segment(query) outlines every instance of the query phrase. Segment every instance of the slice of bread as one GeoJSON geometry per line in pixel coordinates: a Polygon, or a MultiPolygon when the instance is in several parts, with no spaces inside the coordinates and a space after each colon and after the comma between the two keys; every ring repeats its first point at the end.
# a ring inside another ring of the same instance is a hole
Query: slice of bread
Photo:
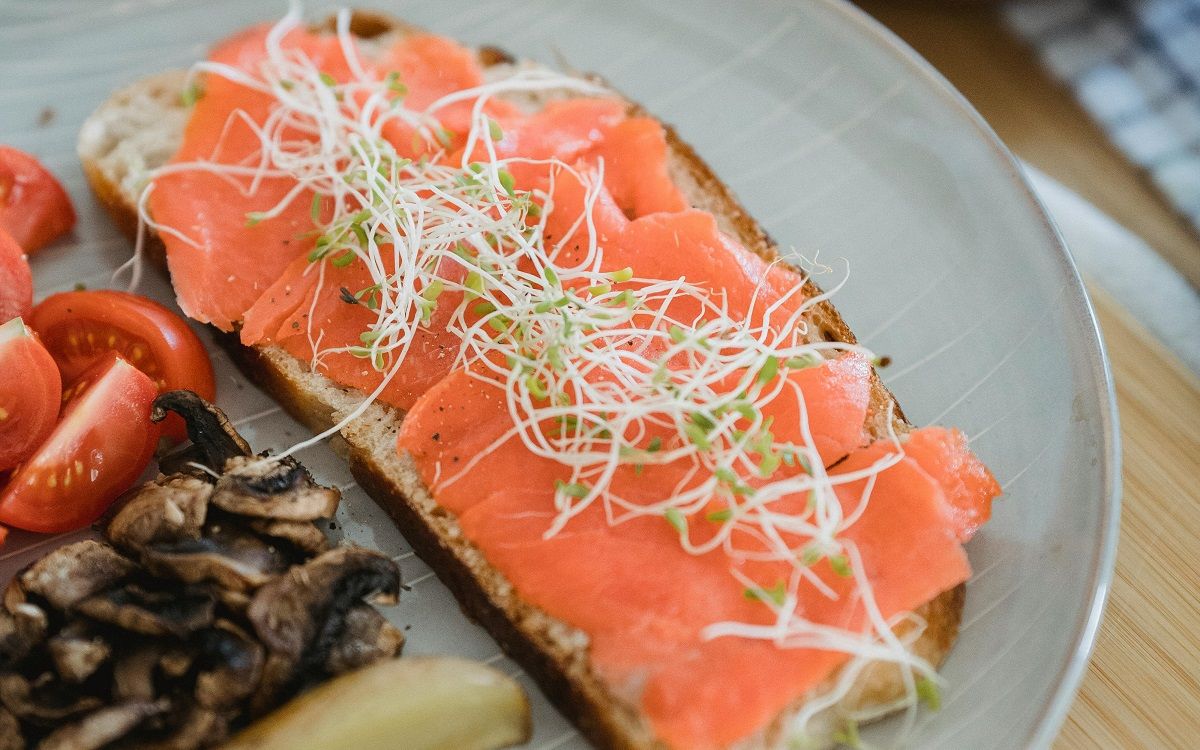
{"type": "MultiPolygon", "coordinates": [[[[396,437],[403,414],[376,402],[332,440],[334,448],[347,459],[358,482],[389,513],[415,549],[453,591],[467,614],[479,621],[541,686],[549,698],[598,746],[621,748],[662,748],[638,708],[636,695],[624,694],[599,679],[590,666],[587,635],[525,603],[506,580],[463,535],[454,516],[440,506],[423,485],[410,457],[396,453],[396,437]]],[[[137,232],[137,198],[149,172],[169,159],[180,140],[187,115],[180,98],[185,74],[168,72],[147,78],[113,94],[85,123],[79,136],[78,151],[92,188],[120,228],[132,237],[137,232]]],[[[254,381],[273,395],[290,413],[316,431],[326,430],[361,403],[364,394],[338,385],[277,347],[242,348],[235,335],[224,335],[224,341],[254,381]]],[[[692,204],[715,214],[723,231],[764,257],[775,257],[775,246],[701,159],[668,128],[670,173],[692,204]]],[[[861,673],[852,691],[836,706],[823,713],[815,731],[828,737],[846,712],[884,705],[904,694],[898,668],[875,664],[861,673]]],[[[914,645],[915,651],[935,665],[941,663],[957,635],[965,589],[961,585],[933,599],[917,611],[929,624],[914,645]]],[[[867,432],[876,438],[885,434],[889,412],[898,431],[909,429],[891,393],[873,376],[867,432]]],[[[351,30],[370,47],[414,31],[413,27],[381,15],[358,12],[354,17],[351,30]]],[[[809,330],[813,336],[853,343],[853,335],[830,303],[815,308],[809,330]]],[[[783,727],[800,702],[738,747],[776,747],[784,742],[783,727]]],[[[488,67],[509,64],[509,57],[492,48],[480,49],[480,61],[488,67]]],[[[164,247],[152,236],[146,246],[151,258],[165,268],[164,247]]],[[[809,281],[806,292],[814,296],[818,289],[809,281]]]]}

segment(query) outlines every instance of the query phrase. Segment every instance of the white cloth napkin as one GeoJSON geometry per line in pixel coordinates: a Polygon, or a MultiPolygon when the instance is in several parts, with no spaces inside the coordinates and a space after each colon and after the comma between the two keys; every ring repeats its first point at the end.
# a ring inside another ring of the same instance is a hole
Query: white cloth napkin
{"type": "Polygon", "coordinates": [[[1200,293],[1145,242],[1074,192],[1026,163],[1024,168],[1035,190],[1060,230],[1082,275],[1105,290],[1124,306],[1196,373],[1200,375],[1200,293]]]}

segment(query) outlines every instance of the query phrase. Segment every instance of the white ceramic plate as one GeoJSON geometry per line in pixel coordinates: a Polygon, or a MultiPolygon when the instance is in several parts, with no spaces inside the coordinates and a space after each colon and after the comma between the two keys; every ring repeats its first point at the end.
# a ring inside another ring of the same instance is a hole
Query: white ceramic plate
{"type": "MultiPolygon", "coordinates": [[[[1113,565],[1119,500],[1119,463],[1112,389],[1089,304],[1066,251],[1002,145],[959,95],[900,42],[852,7],[836,2],[603,2],[546,0],[429,3],[410,0],[381,5],[432,30],[473,43],[496,43],[518,54],[598,72],[681,131],[780,242],[810,256],[849,259],[852,277],[836,302],[864,342],[895,359],[887,379],[915,423],[944,422],[961,427],[1006,488],[992,521],[968,547],[973,567],[961,636],[943,671],[950,684],[940,712],[922,715],[912,746],[958,748],[1045,746],[1056,733],[1086,664],[1113,565]]],[[[90,198],[73,150],[80,121],[115,88],[161,68],[191,64],[214,41],[249,22],[274,19],[285,10],[282,2],[139,0],[1,0],[0,5],[0,140],[39,155],[65,182],[81,212],[75,236],[38,256],[33,263],[39,296],[82,282],[101,287],[130,250],[90,198]]],[[[323,445],[300,456],[319,478],[349,490],[338,520],[338,534],[398,556],[411,590],[391,616],[409,631],[410,652],[456,653],[490,661],[520,675],[486,634],[463,617],[451,596],[367,497],[353,485],[347,470],[323,445]]],[[[305,433],[215,350],[220,403],[259,449],[290,445],[305,433]]],[[[586,746],[523,675],[535,699],[535,748],[586,746]]],[[[1,576],[61,540],[14,533],[0,555],[1,576]]],[[[144,291],[168,300],[167,284],[152,278],[144,291]]],[[[330,5],[321,1],[308,9],[322,16],[330,5]]],[[[886,724],[872,735],[887,739],[886,724]]]]}

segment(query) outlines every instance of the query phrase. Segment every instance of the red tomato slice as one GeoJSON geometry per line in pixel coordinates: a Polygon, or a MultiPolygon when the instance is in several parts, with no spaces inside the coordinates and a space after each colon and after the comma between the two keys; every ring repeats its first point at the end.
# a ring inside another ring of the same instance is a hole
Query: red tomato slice
{"type": "MultiPolygon", "coordinates": [[[[114,351],[153,379],[160,391],[187,389],[210,401],[215,398],[215,384],[212,366],[203,344],[183,319],[163,306],[149,299],[124,292],[102,290],[69,292],[52,295],[37,305],[29,318],[29,324],[40,336],[55,360],[70,391],[76,380],[99,359],[114,351]]],[[[182,420],[173,414],[164,427],[168,435],[181,439],[186,436],[182,420]]]]}
{"type": "Polygon", "coordinates": [[[98,518],[116,498],[133,484],[151,459],[159,437],[159,427],[148,420],[157,389],[151,379],[115,354],[108,362],[97,363],[98,373],[88,389],[71,399],[57,427],[31,458],[14,471],[0,497],[0,523],[40,533],[61,532],[81,528],[98,518]]]}
{"type": "Polygon", "coordinates": [[[25,254],[16,240],[0,227],[0,322],[4,322],[16,317],[28,316],[32,305],[33,290],[31,271],[25,254]]]}
{"type": "Polygon", "coordinates": [[[20,375],[0,378],[0,472],[12,468],[28,457],[49,436],[57,420],[61,398],[61,378],[53,358],[19,317],[0,325],[0,370],[20,375]]]}
{"type": "Polygon", "coordinates": [[[56,178],[33,156],[11,147],[0,146],[0,227],[6,229],[26,251],[31,254],[70,230],[76,222],[76,215],[68,194],[56,178]]]}

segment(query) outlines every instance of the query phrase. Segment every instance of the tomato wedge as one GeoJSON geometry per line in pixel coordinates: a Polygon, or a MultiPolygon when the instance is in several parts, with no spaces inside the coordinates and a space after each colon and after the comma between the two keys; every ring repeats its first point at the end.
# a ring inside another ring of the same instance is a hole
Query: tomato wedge
{"type": "MultiPolygon", "coordinates": [[[[114,351],[153,379],[160,391],[187,389],[210,401],[215,398],[215,384],[212,366],[202,342],[183,319],[160,304],[140,296],[118,291],[99,290],[67,292],[53,295],[36,305],[28,323],[40,336],[57,363],[68,388],[99,359],[114,351]]],[[[173,414],[164,427],[167,435],[180,439],[185,436],[182,420],[173,414]]]]}
{"type": "Polygon", "coordinates": [[[157,388],[150,378],[115,354],[107,362],[97,363],[97,375],[85,374],[91,386],[68,401],[63,416],[47,440],[13,472],[0,497],[0,523],[34,532],[51,533],[80,529],[98,518],[118,496],[132,485],[152,458],[160,430],[149,418],[157,388]]]}
{"type": "Polygon", "coordinates": [[[19,244],[7,232],[0,228],[0,322],[5,322],[16,317],[28,316],[32,305],[33,289],[31,271],[26,257],[19,244]]]}
{"type": "Polygon", "coordinates": [[[0,378],[0,472],[12,468],[28,457],[49,436],[57,420],[61,398],[61,378],[53,358],[19,317],[0,325],[0,371],[19,375],[0,378]]]}
{"type": "Polygon", "coordinates": [[[68,194],[56,178],[33,156],[11,147],[0,146],[0,226],[7,230],[25,251],[32,254],[72,228],[76,221],[76,215],[68,194]]]}

